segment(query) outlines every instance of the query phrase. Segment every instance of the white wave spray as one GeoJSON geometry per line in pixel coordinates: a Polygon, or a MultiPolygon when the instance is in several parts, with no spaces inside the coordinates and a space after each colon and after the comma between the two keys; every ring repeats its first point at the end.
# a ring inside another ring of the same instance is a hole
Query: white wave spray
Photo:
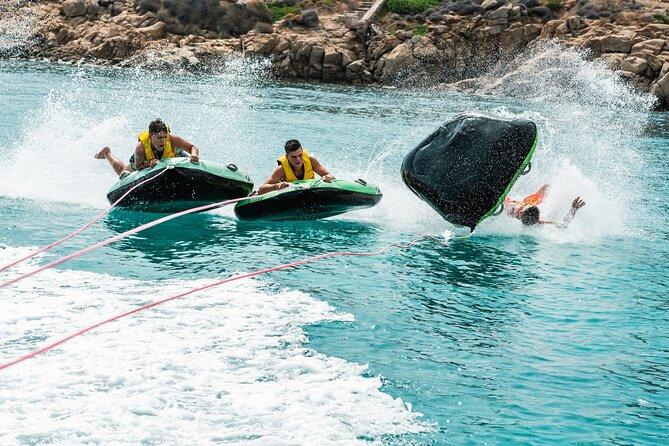
{"type": "MultiPolygon", "coordinates": [[[[521,198],[533,192],[546,182],[552,185],[551,194],[543,208],[545,216],[552,219],[561,219],[567,212],[574,197],[581,196],[588,203],[578,214],[568,232],[558,236],[583,240],[608,235],[621,235],[632,231],[638,223],[639,214],[632,212],[633,204],[644,191],[642,174],[645,161],[640,141],[647,124],[654,99],[651,95],[637,92],[603,63],[591,61],[587,52],[572,48],[566,48],[554,42],[544,42],[529,48],[510,63],[501,64],[475,82],[474,94],[483,95],[482,100],[491,96],[502,96],[512,98],[515,104],[494,107],[491,111],[504,117],[520,116],[535,121],[539,128],[539,145],[533,157],[533,173],[520,178],[512,191],[512,196],[521,198]]],[[[514,233],[521,230],[520,224],[504,217],[485,222],[481,229],[514,233]]]]}

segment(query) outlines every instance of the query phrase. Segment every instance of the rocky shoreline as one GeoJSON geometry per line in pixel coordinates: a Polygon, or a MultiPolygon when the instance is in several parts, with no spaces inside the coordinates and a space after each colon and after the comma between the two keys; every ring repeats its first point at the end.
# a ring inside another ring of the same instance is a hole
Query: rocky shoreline
{"type": "MultiPolygon", "coordinates": [[[[221,13],[211,25],[183,24],[189,18],[172,19],[160,6],[160,1],[106,0],[65,0],[40,2],[16,1],[13,15],[31,18],[30,35],[20,56],[70,62],[83,61],[103,65],[138,66],[162,69],[202,69],[223,58],[239,55],[268,58],[275,76],[283,78],[364,84],[391,84],[401,78],[427,85],[448,84],[456,88],[467,85],[468,80],[485,74],[491,66],[509,60],[527,47],[543,41],[556,41],[567,47],[583,48],[592,59],[605,61],[610,68],[640,91],[652,93],[657,99],[657,109],[669,109],[669,22],[662,3],[630,0],[554,0],[550,9],[537,0],[449,0],[416,14],[382,13],[368,21],[361,21],[362,13],[371,3],[348,0],[303,4],[299,14],[288,14],[272,23],[265,3],[252,0],[219,3],[226,8],[206,13],[210,16],[221,13]]],[[[288,0],[287,5],[295,5],[295,0],[288,0]]]]}

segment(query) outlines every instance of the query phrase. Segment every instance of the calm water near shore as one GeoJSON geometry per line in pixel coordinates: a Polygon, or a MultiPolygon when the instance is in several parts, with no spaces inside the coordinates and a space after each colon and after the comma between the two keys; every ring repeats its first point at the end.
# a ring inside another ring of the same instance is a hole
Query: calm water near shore
{"type": "MultiPolygon", "coordinates": [[[[238,164],[259,186],[272,171],[286,139],[296,138],[339,178],[362,178],[381,187],[385,197],[377,207],[321,221],[280,223],[241,223],[229,208],[175,219],[0,290],[0,363],[7,362],[111,316],[230,276],[333,251],[375,251],[390,243],[407,243],[423,233],[438,236],[446,246],[427,241],[407,250],[393,249],[378,257],[337,257],[209,289],[105,325],[37,357],[0,372],[0,443],[5,444],[387,444],[391,445],[536,444],[589,444],[652,445],[669,443],[669,234],[667,220],[669,118],[650,111],[650,98],[630,91],[614,75],[566,50],[547,48],[561,74],[527,69],[478,94],[465,95],[436,89],[380,88],[286,83],[270,80],[264,64],[238,61],[211,75],[172,74],[0,60],[0,153],[5,161],[0,181],[0,267],[79,228],[107,207],[105,193],[116,179],[109,165],[92,157],[105,144],[127,160],[139,133],[156,116],[202,149],[201,159],[238,164]],[[511,194],[523,197],[548,181],[553,187],[543,210],[549,218],[562,218],[575,196],[588,202],[567,230],[528,229],[503,216],[486,220],[468,240],[404,187],[398,169],[405,154],[439,125],[465,111],[534,119],[541,133],[531,173],[518,181],[511,194]]],[[[163,215],[116,210],[80,236],[21,266],[0,273],[0,282],[163,215]]]]}

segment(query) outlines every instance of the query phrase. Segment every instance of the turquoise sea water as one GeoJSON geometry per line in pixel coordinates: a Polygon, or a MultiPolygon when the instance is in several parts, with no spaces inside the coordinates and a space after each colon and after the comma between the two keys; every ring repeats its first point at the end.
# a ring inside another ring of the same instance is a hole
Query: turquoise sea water
{"type": "MultiPolygon", "coordinates": [[[[91,156],[106,144],[124,159],[130,156],[137,133],[158,115],[202,149],[202,159],[235,163],[259,185],[270,173],[284,141],[296,137],[339,178],[363,178],[380,186],[385,196],[377,207],[322,221],[281,223],[241,223],[228,209],[178,218],[0,290],[0,363],[6,362],[99,321],[147,303],[236,275],[335,250],[373,251],[429,233],[440,238],[445,246],[426,241],[408,250],[391,250],[378,257],[337,257],[217,287],[142,312],[87,333],[47,353],[0,372],[0,444],[420,444],[666,444],[669,440],[669,339],[667,194],[669,121],[665,114],[650,112],[650,98],[633,93],[608,71],[567,50],[550,47],[489,84],[478,94],[465,95],[437,89],[371,88],[271,82],[262,63],[230,62],[211,75],[171,74],[9,61],[0,62],[0,151],[4,168],[0,180],[0,266],[74,231],[106,208],[105,190],[116,180],[110,167],[91,156]],[[553,188],[542,212],[561,219],[575,195],[588,202],[567,230],[528,229],[503,216],[486,220],[469,239],[453,238],[458,232],[403,186],[398,169],[405,154],[442,122],[469,111],[534,119],[541,133],[532,173],[518,180],[511,195],[526,196],[547,181],[553,188]],[[551,58],[551,68],[531,62],[551,58]]],[[[85,233],[22,266],[0,273],[0,282],[82,248],[155,219],[156,215],[116,210],[85,233]]]]}

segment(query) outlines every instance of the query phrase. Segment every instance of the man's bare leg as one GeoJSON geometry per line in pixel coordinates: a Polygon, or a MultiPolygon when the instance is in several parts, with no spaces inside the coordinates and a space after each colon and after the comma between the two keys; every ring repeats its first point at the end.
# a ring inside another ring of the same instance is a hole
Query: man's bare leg
{"type": "Polygon", "coordinates": [[[550,189],[550,185],[549,184],[545,184],[539,188],[536,192],[538,194],[540,194],[544,196],[545,197],[548,193],[550,189]]]}
{"type": "Polygon", "coordinates": [[[104,147],[101,151],[94,155],[94,158],[99,159],[106,159],[110,164],[114,170],[119,177],[124,171],[131,172],[130,167],[115,157],[112,153],[110,147],[104,147]]]}

